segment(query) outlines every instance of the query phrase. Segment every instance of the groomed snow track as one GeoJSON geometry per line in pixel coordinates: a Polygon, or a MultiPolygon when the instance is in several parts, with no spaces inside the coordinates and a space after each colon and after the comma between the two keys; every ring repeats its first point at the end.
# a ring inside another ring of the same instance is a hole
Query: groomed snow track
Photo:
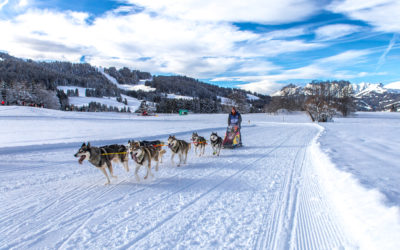
{"type": "MultiPolygon", "coordinates": [[[[207,148],[205,157],[195,157],[193,149],[188,158],[188,164],[178,168],[171,165],[168,152],[158,172],[154,172],[155,178],[137,183],[133,175],[133,162],[130,162],[131,173],[124,173],[121,166],[115,166],[119,179],[104,187],[105,179],[101,172],[86,162],[81,167],[73,156],[78,147],[58,147],[54,150],[34,151],[35,147],[16,153],[5,152],[0,155],[1,188],[0,227],[0,249],[54,248],[67,249],[97,248],[146,249],[185,249],[189,248],[214,249],[330,249],[351,246],[340,220],[315,173],[309,147],[319,130],[314,124],[287,124],[261,123],[256,126],[242,128],[244,147],[233,150],[223,150],[220,157],[211,156],[211,149],[207,148]]],[[[180,136],[188,140],[190,134],[180,136]]],[[[203,133],[208,136],[211,131],[203,133]]]]}

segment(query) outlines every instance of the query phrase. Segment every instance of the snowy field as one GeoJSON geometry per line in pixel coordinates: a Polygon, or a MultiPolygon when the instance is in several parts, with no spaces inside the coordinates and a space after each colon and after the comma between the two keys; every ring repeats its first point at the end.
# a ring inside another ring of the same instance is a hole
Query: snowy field
{"type": "Polygon", "coordinates": [[[110,113],[77,113],[13,106],[0,108],[0,120],[2,124],[0,151],[0,203],[0,249],[41,249],[45,248],[78,249],[88,248],[157,249],[394,249],[400,249],[399,183],[399,133],[399,115],[386,113],[375,114],[363,113],[348,119],[336,119],[334,123],[319,125],[310,123],[304,114],[280,115],[243,115],[243,147],[235,150],[223,150],[220,157],[212,156],[210,146],[206,150],[206,156],[197,158],[191,150],[187,164],[179,168],[171,164],[169,149],[158,172],[153,171],[155,177],[137,182],[133,175],[134,163],[130,161],[130,172],[126,173],[121,165],[114,166],[118,179],[112,179],[111,185],[104,186],[106,180],[101,172],[86,161],[81,166],[73,156],[83,142],[89,141],[96,146],[114,143],[126,144],[129,139],[166,139],[170,133],[188,141],[193,130],[208,138],[212,130],[224,135],[228,115],[161,115],[157,117],[140,117],[128,114],[110,113]]]}

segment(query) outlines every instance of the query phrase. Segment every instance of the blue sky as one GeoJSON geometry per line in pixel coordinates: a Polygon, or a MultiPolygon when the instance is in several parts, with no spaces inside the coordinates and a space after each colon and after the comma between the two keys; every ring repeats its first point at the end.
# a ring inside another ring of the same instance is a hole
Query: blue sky
{"type": "Polygon", "coordinates": [[[268,94],[272,93],[288,83],[303,85],[313,80],[348,80],[353,83],[369,82],[387,84],[400,81],[400,14],[400,0],[246,0],[232,0],[228,1],[216,0],[121,0],[117,1],[103,0],[94,1],[42,0],[0,0],[0,49],[14,56],[39,60],[64,60],[74,62],[86,62],[99,66],[129,67],[157,74],[177,74],[189,76],[222,86],[237,87],[268,94]]]}

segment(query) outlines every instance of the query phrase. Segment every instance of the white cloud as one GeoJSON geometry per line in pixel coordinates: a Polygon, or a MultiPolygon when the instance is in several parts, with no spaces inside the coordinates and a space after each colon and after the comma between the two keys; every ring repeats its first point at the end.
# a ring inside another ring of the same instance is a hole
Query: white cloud
{"type": "Polygon", "coordinates": [[[395,81],[397,82],[392,82],[388,84],[385,85],[385,88],[392,89],[399,89],[400,91],[400,81],[395,81]]]}
{"type": "Polygon", "coordinates": [[[372,53],[372,51],[368,50],[348,50],[332,56],[323,58],[316,60],[317,65],[318,64],[326,64],[343,66],[346,65],[354,65],[364,61],[366,56],[372,53]]]}
{"type": "Polygon", "coordinates": [[[385,62],[387,54],[388,54],[395,44],[397,39],[398,39],[398,35],[396,34],[394,34],[388,46],[381,56],[380,57],[378,62],[377,69],[379,69],[385,62]]]}
{"type": "Polygon", "coordinates": [[[0,10],[6,5],[8,4],[9,0],[4,0],[0,2],[0,10]]]}
{"type": "Polygon", "coordinates": [[[252,92],[256,92],[261,94],[265,94],[269,95],[281,89],[284,85],[279,83],[268,81],[270,80],[264,80],[262,81],[254,82],[246,84],[238,85],[236,86],[242,89],[247,90],[252,92]]]}
{"type": "Polygon", "coordinates": [[[346,70],[342,70],[343,66],[353,66],[364,61],[366,56],[372,52],[368,50],[362,50],[358,51],[350,50],[332,56],[315,60],[310,64],[305,66],[292,69],[274,69],[278,72],[263,75],[241,76],[219,77],[212,80],[213,81],[249,82],[246,84],[237,86],[247,90],[254,91],[265,94],[270,94],[280,89],[285,85],[280,82],[291,80],[301,80],[308,81],[311,79],[352,79],[358,77],[363,77],[373,75],[379,75],[382,73],[357,72],[353,72],[346,70]]]}
{"type": "Polygon", "coordinates": [[[20,0],[18,3],[18,7],[23,8],[21,7],[26,7],[28,4],[28,0],[20,0]]]}
{"type": "Polygon", "coordinates": [[[201,1],[195,0],[128,0],[130,2],[145,7],[147,11],[152,11],[169,17],[187,20],[221,22],[251,22],[267,24],[280,24],[303,20],[320,10],[320,6],[317,0],[271,0],[267,1],[259,0],[230,0],[229,2],[222,0],[205,0],[201,1]]]}
{"type": "MultiPolygon", "coordinates": [[[[284,36],[285,31],[278,31],[267,33],[256,33],[241,30],[230,23],[199,20],[184,20],[160,14],[155,15],[146,11],[121,15],[114,11],[109,11],[105,15],[95,18],[91,24],[87,24],[88,13],[68,11],[64,12],[34,9],[30,8],[27,12],[21,14],[10,20],[0,20],[0,27],[2,34],[0,41],[0,47],[15,56],[40,60],[65,60],[77,62],[84,54],[87,62],[101,66],[126,66],[156,73],[170,73],[183,74],[194,77],[207,78],[235,69],[240,73],[247,74],[255,73],[259,69],[261,75],[278,68],[274,65],[265,61],[265,57],[276,56],[282,53],[309,50],[324,46],[317,43],[308,43],[300,39],[288,41],[275,39],[284,36]],[[257,59],[250,59],[261,55],[264,59],[257,63],[257,59]]],[[[285,36],[294,36],[305,33],[303,29],[288,29],[285,36]]]]}
{"type": "Polygon", "coordinates": [[[327,8],[329,10],[336,13],[341,13],[353,19],[365,21],[375,27],[376,30],[386,32],[400,32],[400,1],[396,0],[336,0],[331,3],[327,8]]]}
{"type": "Polygon", "coordinates": [[[247,58],[242,60],[242,62],[238,63],[238,68],[234,70],[236,72],[249,74],[247,73],[258,74],[266,74],[272,71],[281,70],[281,67],[278,66],[264,59],[262,60],[251,58],[247,58]]]}
{"type": "Polygon", "coordinates": [[[359,31],[361,29],[359,26],[346,24],[334,24],[332,25],[322,26],[315,30],[316,38],[318,40],[332,40],[346,36],[359,31]]]}

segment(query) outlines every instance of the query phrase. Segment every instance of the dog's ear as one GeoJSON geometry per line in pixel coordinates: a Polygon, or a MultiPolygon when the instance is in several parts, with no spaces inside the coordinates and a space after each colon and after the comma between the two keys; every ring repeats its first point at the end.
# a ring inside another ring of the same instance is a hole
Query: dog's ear
{"type": "Polygon", "coordinates": [[[84,142],[81,147],[85,147],[86,145],[84,142]]]}
{"type": "Polygon", "coordinates": [[[88,148],[92,147],[90,146],[90,142],[88,142],[87,147],[88,148]]]}

